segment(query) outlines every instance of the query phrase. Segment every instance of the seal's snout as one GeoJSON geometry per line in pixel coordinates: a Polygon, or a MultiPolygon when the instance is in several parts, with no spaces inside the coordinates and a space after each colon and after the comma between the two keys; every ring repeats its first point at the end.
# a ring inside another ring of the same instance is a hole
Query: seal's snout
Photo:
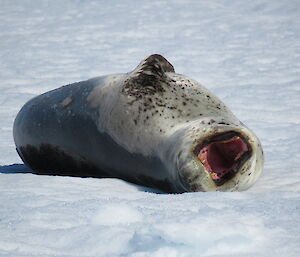
{"type": "Polygon", "coordinates": [[[226,133],[210,139],[199,147],[199,151],[197,155],[199,159],[207,171],[210,173],[213,180],[217,186],[221,186],[227,181],[234,177],[239,170],[242,165],[249,157],[251,152],[250,147],[242,136],[237,134],[238,133],[226,133]]]}

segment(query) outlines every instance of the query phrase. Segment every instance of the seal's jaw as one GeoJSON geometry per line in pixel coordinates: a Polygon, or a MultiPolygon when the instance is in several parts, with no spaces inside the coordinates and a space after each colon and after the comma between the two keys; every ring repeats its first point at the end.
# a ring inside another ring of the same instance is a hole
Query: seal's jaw
{"type": "Polygon", "coordinates": [[[213,181],[218,187],[223,185],[228,181],[235,177],[235,176],[239,171],[242,165],[250,158],[251,154],[251,148],[244,137],[234,132],[228,132],[209,139],[197,147],[195,153],[207,172],[209,173],[213,181]]]}

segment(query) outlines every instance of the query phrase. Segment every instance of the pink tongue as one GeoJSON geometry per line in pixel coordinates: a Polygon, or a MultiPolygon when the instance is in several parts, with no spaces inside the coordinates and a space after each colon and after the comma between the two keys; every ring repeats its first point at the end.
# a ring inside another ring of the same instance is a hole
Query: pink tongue
{"type": "Polygon", "coordinates": [[[248,147],[240,137],[236,136],[231,139],[226,141],[214,142],[202,148],[197,156],[205,167],[207,171],[211,172],[212,179],[220,179],[229,172],[237,167],[238,161],[243,154],[248,151],[248,147]]]}

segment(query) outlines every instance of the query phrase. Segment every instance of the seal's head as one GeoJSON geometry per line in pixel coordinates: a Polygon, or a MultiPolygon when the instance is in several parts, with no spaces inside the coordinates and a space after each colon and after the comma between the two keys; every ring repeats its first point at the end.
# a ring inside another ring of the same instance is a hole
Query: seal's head
{"type": "Polygon", "coordinates": [[[133,153],[141,153],[146,156],[158,156],[171,172],[174,181],[180,181],[180,186],[174,191],[224,191],[243,190],[251,186],[261,173],[263,164],[263,154],[260,142],[253,132],[243,125],[221,101],[207,89],[195,81],[183,75],[175,73],[174,67],[161,55],[151,55],[139,64],[136,69],[127,74],[109,77],[105,86],[94,91],[89,97],[93,107],[98,106],[100,112],[98,126],[100,130],[109,132],[118,143],[133,153]],[[105,108],[113,104],[113,108],[105,108]]]}
{"type": "Polygon", "coordinates": [[[221,116],[207,117],[189,122],[189,126],[184,126],[176,131],[170,138],[168,147],[172,149],[172,154],[167,157],[173,159],[179,172],[180,179],[185,188],[191,191],[229,191],[244,190],[252,186],[261,173],[263,166],[263,154],[261,145],[258,138],[247,127],[237,120],[227,119],[221,116]]]}

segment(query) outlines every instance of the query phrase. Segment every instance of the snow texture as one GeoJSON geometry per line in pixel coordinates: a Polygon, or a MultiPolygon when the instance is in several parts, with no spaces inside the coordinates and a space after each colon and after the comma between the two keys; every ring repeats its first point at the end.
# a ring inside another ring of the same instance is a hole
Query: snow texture
{"type": "Polygon", "coordinates": [[[74,0],[10,1],[2,0],[0,11],[0,184],[0,256],[12,257],[45,256],[126,256],[130,257],[163,256],[177,257],[196,256],[235,256],[244,257],[255,256],[292,257],[300,256],[300,150],[300,4],[299,0],[193,1],[128,1],[86,1],[74,0]],[[12,126],[14,118],[23,104],[32,97],[65,84],[90,78],[95,76],[130,71],[145,57],[154,53],[161,53],[173,64],[177,72],[192,77],[209,88],[225,102],[239,118],[255,132],[262,142],[266,157],[263,175],[253,187],[246,192],[223,193],[219,192],[209,193],[161,194],[150,189],[133,185],[117,179],[101,179],[43,176],[34,175],[24,166],[16,153],[12,136],[12,126]]]}

